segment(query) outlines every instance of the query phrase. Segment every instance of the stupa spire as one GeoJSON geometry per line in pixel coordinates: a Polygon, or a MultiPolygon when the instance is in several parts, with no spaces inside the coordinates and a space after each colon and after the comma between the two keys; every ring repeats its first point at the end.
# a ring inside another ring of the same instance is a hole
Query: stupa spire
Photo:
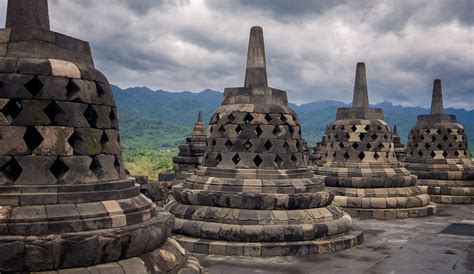
{"type": "Polygon", "coordinates": [[[431,109],[431,114],[443,114],[444,112],[442,93],[442,89],[441,80],[437,79],[434,81],[432,98],[431,109]]]}
{"type": "Polygon", "coordinates": [[[246,73],[244,87],[268,87],[267,80],[266,66],[265,53],[263,31],[262,27],[258,26],[251,27],[250,35],[248,51],[246,73]]]}
{"type": "Polygon", "coordinates": [[[353,107],[369,108],[367,83],[366,72],[365,63],[359,62],[358,64],[357,62],[356,74],[353,99],[352,106],[353,107]]]}
{"type": "Polygon", "coordinates": [[[34,26],[50,30],[49,14],[48,11],[48,0],[8,0],[7,14],[6,21],[6,27],[23,27],[34,26]]]}
{"type": "Polygon", "coordinates": [[[393,133],[396,135],[398,135],[397,129],[397,125],[394,125],[393,129],[393,133]]]}
{"type": "Polygon", "coordinates": [[[202,115],[202,111],[199,111],[198,116],[197,123],[202,123],[203,122],[202,115]]]}

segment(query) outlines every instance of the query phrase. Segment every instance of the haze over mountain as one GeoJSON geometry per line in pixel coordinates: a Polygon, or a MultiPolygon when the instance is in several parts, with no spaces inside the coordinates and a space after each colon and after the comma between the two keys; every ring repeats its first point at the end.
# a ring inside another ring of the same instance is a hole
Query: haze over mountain
{"type": "MultiPolygon", "coordinates": [[[[122,89],[116,86],[112,86],[117,103],[121,131],[122,143],[126,151],[135,152],[151,149],[173,148],[185,142],[185,138],[189,136],[199,111],[203,111],[204,122],[208,122],[213,112],[220,104],[222,93],[217,91],[207,89],[198,93],[188,92],[169,92],[161,90],[155,91],[145,87],[122,89]]],[[[301,122],[304,138],[312,145],[319,141],[325,130],[326,126],[335,119],[337,107],[344,107],[350,105],[339,101],[317,101],[300,105],[290,103],[292,108],[296,111],[301,122]]],[[[392,126],[396,124],[403,142],[405,143],[409,130],[416,124],[416,115],[429,113],[428,108],[416,107],[404,107],[387,102],[382,102],[373,106],[384,109],[386,121],[392,126]]],[[[446,108],[445,113],[457,115],[458,121],[466,127],[470,144],[474,144],[474,110],[467,111],[463,109],[446,108]]]]}

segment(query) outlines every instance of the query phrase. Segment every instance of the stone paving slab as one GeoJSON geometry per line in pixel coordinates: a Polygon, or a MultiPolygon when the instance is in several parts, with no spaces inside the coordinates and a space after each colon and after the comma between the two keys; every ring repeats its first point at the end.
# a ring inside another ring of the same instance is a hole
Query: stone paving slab
{"type": "Polygon", "coordinates": [[[389,273],[397,274],[412,273],[435,273],[474,274],[474,237],[439,234],[452,223],[474,223],[474,205],[439,205],[438,214],[427,218],[383,221],[379,220],[363,220],[353,219],[354,224],[364,229],[364,244],[354,249],[327,254],[311,256],[268,257],[264,258],[238,257],[196,254],[201,263],[210,274],[259,273],[289,273],[293,274],[316,273],[389,273]]]}

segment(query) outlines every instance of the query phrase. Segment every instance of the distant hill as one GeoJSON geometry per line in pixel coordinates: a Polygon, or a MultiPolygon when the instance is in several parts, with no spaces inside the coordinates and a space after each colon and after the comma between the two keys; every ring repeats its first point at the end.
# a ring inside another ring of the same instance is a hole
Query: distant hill
{"type": "MultiPolygon", "coordinates": [[[[116,98],[120,122],[122,142],[126,151],[134,152],[151,149],[174,148],[183,143],[190,133],[196,119],[198,111],[202,110],[205,121],[209,121],[213,112],[220,104],[222,93],[217,91],[207,90],[198,93],[182,92],[153,91],[145,87],[122,89],[116,86],[111,86],[116,98]]],[[[319,141],[327,125],[335,119],[337,107],[344,107],[349,105],[338,101],[318,101],[300,105],[291,104],[292,108],[296,111],[303,126],[303,137],[312,145],[319,141]]],[[[382,102],[373,106],[384,109],[386,121],[392,126],[396,124],[401,138],[405,143],[409,130],[416,124],[416,115],[428,113],[428,109],[417,107],[403,107],[386,102],[382,102]]],[[[447,108],[446,113],[457,115],[458,121],[466,127],[472,152],[474,144],[474,110],[468,111],[461,109],[447,108]]]]}

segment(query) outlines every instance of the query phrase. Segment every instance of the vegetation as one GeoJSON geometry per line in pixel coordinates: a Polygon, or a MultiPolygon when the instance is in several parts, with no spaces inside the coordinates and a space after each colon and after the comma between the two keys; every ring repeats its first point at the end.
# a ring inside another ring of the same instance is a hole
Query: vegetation
{"type": "MultiPolygon", "coordinates": [[[[146,88],[134,88],[123,90],[114,86],[113,90],[117,101],[125,166],[133,175],[146,175],[152,178],[156,178],[158,173],[172,168],[172,157],[177,155],[179,145],[184,143],[191,133],[199,111],[203,111],[203,119],[208,122],[213,112],[220,104],[222,93],[208,90],[198,93],[183,92],[177,93],[162,91],[152,91],[146,88]]],[[[326,126],[335,119],[336,109],[348,105],[337,101],[319,101],[299,106],[295,105],[290,105],[297,113],[302,125],[304,138],[312,145],[319,141],[324,133],[326,126]]],[[[404,143],[411,127],[415,125],[417,115],[428,113],[428,110],[418,107],[403,107],[384,102],[375,106],[384,109],[386,121],[391,125],[397,125],[399,135],[404,143]]],[[[458,121],[466,127],[470,145],[474,143],[474,111],[469,111],[457,109],[447,109],[445,113],[457,114],[458,121]]],[[[474,152],[473,145],[470,150],[474,152]]]]}

